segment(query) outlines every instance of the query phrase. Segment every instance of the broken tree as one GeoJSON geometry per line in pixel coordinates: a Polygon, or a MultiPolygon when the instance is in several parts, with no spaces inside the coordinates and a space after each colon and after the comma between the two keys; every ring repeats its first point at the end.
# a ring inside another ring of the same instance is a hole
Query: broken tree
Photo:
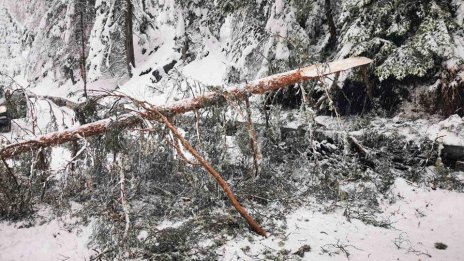
{"type": "MultiPolygon", "coordinates": [[[[355,57],[324,64],[318,64],[295,70],[266,77],[249,83],[239,87],[227,89],[221,92],[211,92],[199,97],[187,99],[162,106],[158,106],[157,109],[163,115],[170,116],[196,110],[214,105],[218,105],[227,103],[227,101],[242,100],[253,94],[263,94],[291,85],[304,81],[325,76],[358,67],[364,66],[370,64],[372,60],[362,57],[355,57]]],[[[57,145],[104,133],[114,126],[117,126],[121,128],[133,126],[140,123],[145,119],[149,120],[154,119],[158,116],[151,111],[143,111],[124,114],[118,117],[109,118],[80,126],[76,128],[58,132],[51,133],[31,139],[10,144],[4,147],[0,152],[0,156],[4,159],[10,158],[23,153],[45,147],[57,145]]]]}
{"type": "MultiPolygon", "coordinates": [[[[182,144],[196,159],[216,180],[222,188],[235,208],[255,232],[266,237],[266,232],[248,213],[237,200],[229,186],[219,173],[193,148],[187,140],[183,138],[174,126],[167,118],[173,115],[178,114],[203,108],[214,105],[227,103],[228,101],[241,100],[247,100],[251,94],[263,94],[281,88],[298,83],[305,80],[321,77],[360,66],[364,66],[372,62],[372,59],[362,58],[352,58],[334,62],[327,64],[319,64],[267,77],[239,87],[217,92],[211,92],[199,97],[185,100],[163,106],[142,106],[145,110],[126,114],[116,118],[110,118],[81,126],[75,129],[52,133],[33,139],[11,144],[7,146],[0,151],[1,159],[10,158],[21,153],[37,149],[43,147],[56,145],[103,133],[114,126],[115,124],[119,127],[129,127],[142,122],[144,120],[159,121],[165,124],[182,144]]],[[[120,191],[124,192],[124,186],[120,191]]]]}

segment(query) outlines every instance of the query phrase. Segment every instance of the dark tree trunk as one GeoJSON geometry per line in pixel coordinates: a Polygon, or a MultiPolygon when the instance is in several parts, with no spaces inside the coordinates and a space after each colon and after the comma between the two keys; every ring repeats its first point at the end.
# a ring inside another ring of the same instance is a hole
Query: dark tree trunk
{"type": "Polygon", "coordinates": [[[75,85],[77,83],[74,77],[74,74],[73,69],[70,68],[65,70],[68,70],[66,71],[66,75],[68,75],[71,80],[73,85],[75,85]]]}
{"type": "Polygon", "coordinates": [[[142,0],[142,10],[145,11],[146,11],[146,4],[145,0],[142,0]]]}
{"type": "Polygon", "coordinates": [[[332,48],[336,45],[337,37],[337,32],[336,28],[332,11],[331,1],[329,0],[325,0],[325,7],[326,17],[328,24],[330,32],[329,45],[330,48],[332,48]]]}
{"type": "Polygon", "coordinates": [[[80,16],[81,36],[81,55],[80,68],[81,76],[83,80],[84,84],[84,97],[87,97],[87,85],[86,66],[86,60],[85,45],[86,41],[85,30],[84,16],[85,12],[85,5],[87,5],[83,2],[81,2],[80,11],[80,16]]]}
{"type": "Polygon", "coordinates": [[[133,9],[132,0],[126,0],[126,4],[125,25],[125,45],[127,65],[129,75],[131,76],[132,78],[131,67],[135,67],[134,45],[133,44],[133,24],[132,19],[133,9]]]}

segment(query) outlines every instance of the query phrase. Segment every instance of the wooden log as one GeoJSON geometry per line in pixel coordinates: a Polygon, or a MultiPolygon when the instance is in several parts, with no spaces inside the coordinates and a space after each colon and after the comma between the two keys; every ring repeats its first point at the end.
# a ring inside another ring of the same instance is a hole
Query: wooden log
{"type": "MultiPolygon", "coordinates": [[[[214,105],[220,105],[232,100],[242,100],[253,94],[263,94],[291,85],[307,80],[325,76],[339,72],[362,66],[372,63],[372,60],[364,57],[356,57],[323,64],[318,64],[295,70],[266,77],[238,87],[226,89],[221,92],[211,92],[199,97],[187,99],[161,106],[156,107],[157,111],[168,116],[196,110],[214,105]]],[[[42,147],[52,146],[104,133],[114,126],[121,128],[126,128],[141,123],[143,119],[152,120],[158,117],[151,111],[143,111],[138,113],[130,113],[124,114],[118,117],[112,117],[63,131],[51,133],[31,139],[10,144],[4,147],[0,152],[0,157],[7,159],[25,152],[35,150],[42,147]]]]}

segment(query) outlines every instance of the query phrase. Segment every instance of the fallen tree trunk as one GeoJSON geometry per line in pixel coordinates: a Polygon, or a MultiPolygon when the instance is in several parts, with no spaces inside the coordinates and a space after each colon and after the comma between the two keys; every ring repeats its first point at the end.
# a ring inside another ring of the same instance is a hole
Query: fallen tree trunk
{"type": "MultiPolygon", "coordinates": [[[[372,60],[362,57],[357,57],[337,61],[326,64],[318,64],[303,68],[271,76],[251,82],[242,86],[225,90],[221,92],[211,92],[199,97],[184,100],[157,107],[157,111],[164,115],[170,116],[196,110],[214,105],[220,105],[233,100],[242,100],[253,94],[262,94],[304,81],[324,76],[370,64],[372,60]]],[[[58,132],[51,133],[32,139],[10,144],[4,147],[0,152],[0,157],[4,159],[10,158],[25,152],[35,150],[39,148],[57,145],[87,137],[104,133],[108,130],[114,127],[125,128],[141,123],[144,119],[152,120],[157,118],[157,115],[149,111],[144,111],[136,113],[129,113],[83,125],[76,128],[58,132]]]]}

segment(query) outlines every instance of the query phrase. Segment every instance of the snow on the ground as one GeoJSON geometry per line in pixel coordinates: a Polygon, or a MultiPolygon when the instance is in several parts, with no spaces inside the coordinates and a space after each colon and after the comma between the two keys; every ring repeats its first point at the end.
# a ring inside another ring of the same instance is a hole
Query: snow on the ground
{"type": "Polygon", "coordinates": [[[176,221],[168,220],[166,219],[156,226],[156,227],[158,230],[162,230],[168,228],[177,228],[183,225],[187,220],[180,221],[176,221]]]}
{"type": "Polygon", "coordinates": [[[225,61],[225,55],[219,51],[212,50],[206,57],[200,60],[189,63],[184,69],[183,71],[186,76],[198,81],[204,84],[209,85],[222,85],[227,65],[225,61]]]}
{"type": "MultiPolygon", "coordinates": [[[[462,118],[457,115],[453,115],[448,118],[441,121],[437,118],[431,119],[427,119],[411,120],[404,118],[398,116],[390,119],[386,118],[377,118],[369,123],[368,129],[370,130],[374,129],[378,134],[382,134],[387,136],[398,135],[409,141],[421,142],[421,139],[426,138],[432,141],[436,141],[445,144],[449,145],[464,146],[464,118],[462,118]]],[[[333,117],[320,116],[315,118],[316,123],[329,129],[343,129],[343,124],[346,125],[351,120],[349,119],[338,120],[333,117]]],[[[360,134],[367,129],[357,130],[349,133],[354,135],[360,134]]]]}
{"type": "Polygon", "coordinates": [[[438,139],[447,145],[464,146],[464,122],[463,118],[462,118],[457,115],[452,115],[447,119],[440,122],[430,127],[428,131],[430,135],[430,139],[438,139]]]}
{"type": "MultiPolygon", "coordinates": [[[[65,225],[73,221],[68,216],[60,220],[56,219],[43,224],[27,227],[25,222],[16,223],[0,222],[0,260],[5,261],[28,261],[32,260],[37,261],[66,260],[88,260],[92,253],[87,247],[87,242],[91,233],[90,226],[86,227],[80,227],[80,229],[70,229],[65,225]]],[[[42,215],[46,215],[45,211],[42,215]]]]}
{"type": "Polygon", "coordinates": [[[227,66],[227,62],[226,55],[221,50],[221,44],[206,28],[202,28],[209,37],[205,42],[205,46],[209,53],[206,57],[192,62],[183,68],[183,74],[188,77],[200,82],[206,85],[223,85],[224,81],[223,78],[225,74],[227,66]]]}
{"type": "MultiPolygon", "coordinates": [[[[381,201],[383,212],[379,217],[391,222],[392,228],[388,229],[365,224],[357,219],[348,219],[343,201],[338,203],[339,209],[326,213],[320,205],[314,204],[303,207],[288,215],[285,222],[280,221],[280,226],[285,228],[284,233],[272,234],[267,238],[252,236],[232,238],[221,248],[217,251],[221,260],[266,260],[266,253],[276,254],[284,249],[290,252],[289,258],[296,260],[440,260],[459,260],[464,254],[461,237],[464,232],[464,194],[455,192],[418,187],[399,177],[392,188],[391,193],[396,200],[392,203],[381,201]],[[303,259],[293,254],[306,244],[312,249],[305,253],[303,259]],[[435,243],[442,243],[448,246],[443,250],[435,249],[435,243]]],[[[50,222],[30,227],[22,227],[18,224],[4,222],[0,223],[0,260],[87,260],[91,253],[87,246],[87,242],[90,235],[90,226],[70,230],[66,223],[72,223],[72,219],[66,218],[55,219],[50,222]]],[[[160,229],[179,226],[183,223],[166,220],[156,228],[160,229]]],[[[148,235],[146,231],[139,235],[139,240],[144,241],[148,235]]]]}
{"type": "Polygon", "coordinates": [[[57,172],[65,168],[67,164],[71,162],[73,158],[70,150],[67,149],[63,147],[53,147],[52,150],[50,160],[50,165],[49,167],[51,172],[57,172]]]}
{"type": "Polygon", "coordinates": [[[231,136],[226,136],[226,141],[227,151],[226,158],[226,162],[228,162],[231,164],[241,164],[243,159],[242,153],[237,143],[236,138],[237,137],[231,136]]]}
{"type": "Polygon", "coordinates": [[[205,27],[201,33],[208,36],[204,43],[205,47],[209,52],[203,57],[199,57],[195,60],[187,64],[183,64],[180,60],[181,54],[175,50],[175,39],[178,34],[179,28],[169,25],[163,25],[162,30],[155,34],[155,39],[159,48],[151,55],[145,59],[139,58],[140,62],[133,72],[134,76],[126,82],[120,84],[119,92],[139,100],[146,101],[152,104],[159,105],[164,105],[176,99],[180,99],[184,98],[184,90],[188,93],[191,91],[195,93],[200,93],[199,86],[222,85],[228,62],[226,56],[221,47],[221,42],[214,37],[205,27]],[[175,73],[166,74],[163,67],[173,61],[177,61],[173,70],[175,73]],[[153,82],[152,71],[158,71],[162,79],[158,82],[153,82]]]}
{"type": "MultiPolygon", "coordinates": [[[[84,86],[83,81],[79,80],[76,84],[72,84],[71,79],[64,82],[57,81],[57,80],[51,77],[45,77],[39,82],[35,85],[27,89],[29,91],[37,95],[46,96],[58,97],[66,99],[75,102],[83,102],[84,86]]],[[[103,79],[88,83],[86,88],[89,96],[101,95],[108,91],[112,91],[117,88],[120,83],[118,79],[113,78],[111,79],[103,79]]],[[[17,81],[21,81],[20,77],[16,77],[15,80],[17,81]]],[[[22,85],[27,87],[27,84],[22,85]]]]}
{"type": "MultiPolygon", "coordinates": [[[[464,255],[462,237],[464,230],[464,194],[442,190],[434,190],[419,188],[409,184],[403,179],[397,179],[391,192],[397,196],[397,201],[391,205],[384,202],[382,217],[391,221],[393,228],[389,229],[367,225],[356,219],[349,220],[344,214],[344,209],[340,208],[336,211],[329,213],[322,213],[317,205],[302,208],[287,216],[286,229],[282,235],[272,235],[267,238],[256,236],[230,241],[218,251],[222,260],[247,260],[266,259],[265,252],[276,253],[281,250],[288,250],[293,254],[303,246],[308,244],[312,250],[304,254],[303,260],[448,260],[461,260],[464,255]],[[445,243],[448,247],[444,250],[435,249],[435,243],[445,243]]],[[[296,255],[292,256],[297,259],[296,255]]]]}

